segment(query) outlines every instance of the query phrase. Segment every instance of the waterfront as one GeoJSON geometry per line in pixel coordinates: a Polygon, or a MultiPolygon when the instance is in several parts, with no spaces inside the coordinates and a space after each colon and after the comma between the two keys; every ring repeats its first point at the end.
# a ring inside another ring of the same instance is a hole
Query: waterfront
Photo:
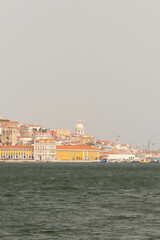
{"type": "Polygon", "coordinates": [[[23,239],[27,240],[32,239],[40,240],[63,239],[94,239],[107,239],[111,240],[120,239],[139,239],[160,239],[160,209],[159,205],[160,199],[160,192],[159,188],[160,176],[160,164],[129,164],[125,163],[121,164],[79,163],[0,163],[0,226],[0,239],[5,240],[19,240],[23,239]]]}

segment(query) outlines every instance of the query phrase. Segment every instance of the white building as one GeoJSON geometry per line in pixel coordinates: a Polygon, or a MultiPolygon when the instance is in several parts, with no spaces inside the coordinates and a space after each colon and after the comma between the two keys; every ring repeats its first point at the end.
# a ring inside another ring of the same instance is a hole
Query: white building
{"type": "Polygon", "coordinates": [[[135,160],[135,155],[133,154],[118,153],[116,154],[112,153],[114,154],[108,154],[107,160],[109,161],[107,162],[130,162],[135,160]]]}
{"type": "Polygon", "coordinates": [[[41,139],[37,141],[35,141],[34,146],[34,159],[38,161],[51,161],[56,159],[56,145],[54,139],[41,139]]]}
{"type": "Polygon", "coordinates": [[[76,126],[75,132],[78,134],[83,135],[84,135],[84,126],[81,121],[80,119],[78,123],[76,126]]]}
{"type": "Polygon", "coordinates": [[[26,145],[34,144],[33,143],[33,137],[29,137],[25,136],[27,137],[19,137],[18,140],[19,144],[26,145]]]}
{"type": "Polygon", "coordinates": [[[49,133],[43,132],[45,133],[41,132],[36,132],[33,134],[35,139],[37,140],[44,139],[51,139],[52,137],[53,136],[49,133]]]}

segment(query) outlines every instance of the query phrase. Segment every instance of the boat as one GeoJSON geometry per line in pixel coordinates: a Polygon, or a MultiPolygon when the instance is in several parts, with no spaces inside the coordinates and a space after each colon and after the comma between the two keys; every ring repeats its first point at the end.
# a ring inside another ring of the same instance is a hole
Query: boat
{"type": "Polygon", "coordinates": [[[101,159],[100,162],[102,163],[106,163],[107,161],[107,159],[101,159]]]}
{"type": "Polygon", "coordinates": [[[146,158],[146,159],[141,160],[140,163],[150,163],[150,159],[146,158]]]}
{"type": "Polygon", "coordinates": [[[156,157],[155,158],[151,157],[150,160],[151,163],[159,163],[160,162],[160,158],[156,157]]]}

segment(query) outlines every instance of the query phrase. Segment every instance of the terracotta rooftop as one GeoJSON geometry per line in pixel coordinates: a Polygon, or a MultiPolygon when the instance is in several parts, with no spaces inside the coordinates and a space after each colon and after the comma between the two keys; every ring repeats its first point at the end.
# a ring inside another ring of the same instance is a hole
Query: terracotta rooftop
{"type": "Polygon", "coordinates": [[[62,149],[66,150],[64,149],[69,150],[95,150],[99,151],[97,149],[87,145],[57,145],[56,148],[58,150],[64,150],[62,149]]]}
{"type": "Polygon", "coordinates": [[[45,142],[55,142],[54,138],[48,138],[44,139],[39,139],[38,142],[42,142],[40,141],[45,142]]]}
{"type": "Polygon", "coordinates": [[[19,122],[12,121],[10,120],[2,120],[4,119],[0,120],[0,122],[5,123],[17,123],[18,125],[19,122]]]}
{"type": "Polygon", "coordinates": [[[29,146],[25,145],[20,145],[22,144],[18,145],[7,145],[3,146],[5,145],[1,146],[0,145],[0,149],[21,149],[19,148],[24,149],[32,149],[35,147],[32,145],[27,145],[29,146]]]}

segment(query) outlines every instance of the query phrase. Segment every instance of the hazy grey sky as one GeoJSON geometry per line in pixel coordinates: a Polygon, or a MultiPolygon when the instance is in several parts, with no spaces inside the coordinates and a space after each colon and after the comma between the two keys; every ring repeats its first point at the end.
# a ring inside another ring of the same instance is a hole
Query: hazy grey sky
{"type": "Polygon", "coordinates": [[[69,128],[73,133],[76,123],[80,118],[83,122],[87,133],[102,139],[115,140],[116,135],[121,135],[121,142],[131,141],[135,144],[146,145],[149,138],[160,146],[160,60],[160,0],[53,0],[0,0],[0,74],[1,88],[0,94],[1,102],[0,112],[3,117],[22,122],[42,124],[47,127],[56,128],[69,128]]]}

